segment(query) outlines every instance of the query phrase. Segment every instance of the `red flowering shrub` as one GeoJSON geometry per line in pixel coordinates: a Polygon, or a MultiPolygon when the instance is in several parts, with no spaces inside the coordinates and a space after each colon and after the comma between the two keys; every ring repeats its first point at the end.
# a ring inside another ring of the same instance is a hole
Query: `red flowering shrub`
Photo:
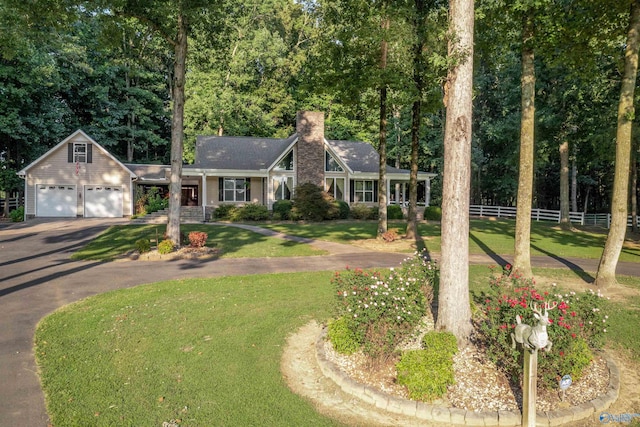
{"type": "Polygon", "coordinates": [[[557,304],[556,308],[548,310],[549,320],[547,331],[549,338],[553,345],[550,351],[539,350],[538,363],[538,378],[542,385],[548,387],[557,386],[557,379],[568,373],[577,380],[592,358],[591,350],[601,347],[607,318],[601,310],[602,295],[591,290],[580,295],[573,292],[558,292],[555,288],[551,291],[540,292],[534,287],[535,280],[524,278],[507,268],[500,275],[492,279],[490,291],[481,295],[476,302],[483,310],[476,320],[480,340],[484,347],[489,358],[508,374],[515,383],[522,374],[523,365],[522,361],[523,349],[521,343],[512,348],[512,334],[517,324],[516,316],[520,316],[523,323],[535,327],[539,322],[534,318],[531,306],[536,303],[540,308],[546,303],[557,304]]]}
{"type": "Polygon", "coordinates": [[[198,248],[204,247],[208,238],[208,234],[204,232],[197,231],[193,231],[188,234],[188,236],[189,242],[191,247],[198,248]]]}

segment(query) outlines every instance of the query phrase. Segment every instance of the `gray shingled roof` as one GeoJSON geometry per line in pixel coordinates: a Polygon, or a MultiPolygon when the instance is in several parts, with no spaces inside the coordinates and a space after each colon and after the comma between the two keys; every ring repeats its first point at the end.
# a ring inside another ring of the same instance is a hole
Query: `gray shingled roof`
{"type": "Polygon", "coordinates": [[[152,181],[158,183],[165,181],[167,182],[169,181],[166,175],[167,169],[171,167],[167,165],[134,164],[125,164],[126,167],[143,181],[152,181]]]}
{"type": "MultiPolygon", "coordinates": [[[[329,140],[327,142],[333,150],[346,164],[353,172],[372,173],[379,173],[379,155],[375,148],[370,143],[351,141],[329,140]]],[[[387,166],[387,173],[409,173],[409,170],[399,169],[391,166],[387,166]]]]}
{"type": "Polygon", "coordinates": [[[287,139],[215,136],[199,136],[196,143],[195,162],[186,168],[212,169],[235,170],[264,170],[273,164],[277,159],[294,140],[296,136],[295,134],[287,139]]]}

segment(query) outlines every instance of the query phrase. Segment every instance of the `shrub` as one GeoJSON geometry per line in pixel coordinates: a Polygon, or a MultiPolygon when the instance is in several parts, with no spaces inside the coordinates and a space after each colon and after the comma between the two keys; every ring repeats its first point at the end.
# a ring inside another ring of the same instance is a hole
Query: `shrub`
{"type": "Polygon", "coordinates": [[[214,212],[213,215],[215,219],[227,220],[230,219],[231,215],[234,211],[238,209],[235,205],[229,204],[222,204],[217,207],[214,212]]]}
{"type": "Polygon", "coordinates": [[[233,221],[262,221],[270,218],[269,212],[266,206],[261,205],[256,203],[251,203],[239,208],[231,213],[230,218],[233,221]]]}
{"type": "Polygon", "coordinates": [[[171,253],[174,249],[174,243],[170,240],[162,240],[158,245],[158,253],[163,255],[171,253]]]}
{"type": "Polygon", "coordinates": [[[142,239],[138,239],[135,243],[135,246],[137,251],[142,254],[143,253],[149,252],[151,248],[151,245],[149,239],[141,238],[142,239]]]}
{"type": "Polygon", "coordinates": [[[335,350],[339,353],[348,355],[356,352],[360,348],[361,344],[358,340],[357,337],[348,326],[345,317],[341,317],[330,322],[329,321],[327,334],[335,350]]]}
{"type": "Polygon", "coordinates": [[[208,238],[208,234],[204,232],[198,231],[193,231],[188,234],[188,238],[190,246],[195,248],[199,248],[204,247],[206,243],[208,238]]]}
{"type": "Polygon", "coordinates": [[[20,222],[24,220],[24,206],[19,206],[19,207],[9,213],[10,218],[12,222],[20,222]]]}
{"type": "Polygon", "coordinates": [[[153,187],[146,193],[146,204],[144,207],[146,213],[151,213],[167,208],[169,204],[169,199],[164,197],[161,193],[161,189],[157,187],[153,187]]]}
{"type": "Polygon", "coordinates": [[[430,401],[442,397],[447,391],[447,387],[454,383],[453,355],[458,351],[455,336],[447,332],[428,332],[423,339],[425,350],[413,350],[405,352],[396,366],[398,383],[407,387],[410,399],[430,401]]]}
{"type": "Polygon", "coordinates": [[[387,218],[390,220],[400,220],[404,219],[404,215],[402,209],[399,205],[390,205],[388,206],[387,207],[387,218]]]}
{"type": "Polygon", "coordinates": [[[483,312],[482,317],[478,319],[480,338],[486,349],[488,357],[508,375],[516,383],[522,374],[522,345],[518,344],[513,349],[511,335],[516,325],[516,316],[520,316],[523,323],[533,326],[537,324],[530,306],[535,303],[541,306],[545,303],[557,304],[557,308],[548,310],[550,324],[547,327],[549,339],[553,344],[551,351],[540,351],[538,361],[538,379],[541,385],[548,388],[557,387],[557,378],[564,375],[569,371],[582,372],[592,358],[588,347],[597,348],[601,347],[608,317],[600,309],[603,298],[591,290],[580,295],[573,292],[559,293],[537,292],[534,279],[524,278],[507,266],[499,276],[493,278],[490,284],[490,291],[482,294],[477,301],[483,312]]]}
{"type": "Polygon", "coordinates": [[[349,218],[350,212],[350,208],[348,203],[342,200],[338,200],[340,201],[334,201],[334,203],[337,207],[338,211],[338,218],[341,219],[345,219],[349,218]]]}
{"type": "Polygon", "coordinates": [[[382,239],[386,242],[392,242],[398,239],[399,238],[398,229],[389,229],[389,230],[381,235],[382,239]]]}
{"type": "Polygon", "coordinates": [[[274,218],[278,219],[285,220],[291,219],[291,211],[293,204],[291,200],[278,200],[273,204],[273,208],[274,218]]]}
{"type": "Polygon", "coordinates": [[[423,216],[425,220],[437,221],[441,221],[442,215],[442,211],[440,207],[436,206],[430,206],[425,208],[423,216]]]}
{"type": "Polygon", "coordinates": [[[296,219],[314,221],[321,221],[326,219],[332,207],[333,198],[327,193],[323,191],[321,187],[311,183],[305,183],[295,188],[295,195],[293,201],[293,207],[291,212],[292,218],[296,219]]]}
{"type": "Polygon", "coordinates": [[[374,358],[388,356],[394,351],[398,343],[408,336],[423,316],[432,299],[434,285],[438,277],[437,268],[420,254],[416,254],[414,257],[406,259],[397,270],[392,269],[385,278],[378,272],[366,272],[361,269],[348,270],[344,273],[336,272],[332,280],[336,295],[336,312],[339,317],[344,317],[346,325],[359,343],[363,344],[365,352],[374,358]]]}
{"type": "Polygon", "coordinates": [[[366,205],[362,204],[356,204],[351,207],[350,213],[352,218],[354,219],[367,220],[372,219],[372,212],[370,207],[366,205]]]}

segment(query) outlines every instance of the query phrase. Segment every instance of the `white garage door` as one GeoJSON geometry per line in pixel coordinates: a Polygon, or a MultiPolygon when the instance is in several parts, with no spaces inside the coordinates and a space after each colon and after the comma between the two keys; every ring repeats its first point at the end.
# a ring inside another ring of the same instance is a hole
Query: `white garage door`
{"type": "Polygon", "coordinates": [[[85,193],[84,216],[87,217],[123,217],[123,192],[121,187],[105,186],[99,186],[93,185],[91,186],[85,186],[85,193]]]}
{"type": "Polygon", "coordinates": [[[46,185],[40,184],[36,186],[36,216],[41,217],[75,217],[77,213],[77,198],[76,187],[73,185],[46,185]]]}

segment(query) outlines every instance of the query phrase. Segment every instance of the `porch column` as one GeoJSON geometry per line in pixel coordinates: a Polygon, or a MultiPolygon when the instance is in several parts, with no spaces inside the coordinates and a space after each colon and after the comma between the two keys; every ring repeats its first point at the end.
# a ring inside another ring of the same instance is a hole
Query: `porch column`
{"type": "Polygon", "coordinates": [[[430,178],[427,178],[425,181],[425,207],[431,206],[430,205],[430,178]]]}
{"type": "Polygon", "coordinates": [[[385,179],[385,183],[387,199],[387,205],[389,205],[391,204],[389,194],[390,196],[390,179],[385,179]]]}
{"type": "Polygon", "coordinates": [[[404,182],[402,184],[402,206],[408,206],[407,196],[406,195],[407,184],[408,183],[404,182]]]}
{"type": "Polygon", "coordinates": [[[207,176],[205,172],[203,172],[202,179],[202,183],[201,190],[202,194],[201,198],[202,202],[201,204],[203,213],[203,218],[206,218],[206,207],[208,203],[207,196],[207,176]]]}
{"type": "Polygon", "coordinates": [[[401,205],[400,200],[400,188],[401,184],[400,183],[396,181],[396,184],[394,185],[395,199],[395,204],[399,205],[399,206],[401,205]]]}

